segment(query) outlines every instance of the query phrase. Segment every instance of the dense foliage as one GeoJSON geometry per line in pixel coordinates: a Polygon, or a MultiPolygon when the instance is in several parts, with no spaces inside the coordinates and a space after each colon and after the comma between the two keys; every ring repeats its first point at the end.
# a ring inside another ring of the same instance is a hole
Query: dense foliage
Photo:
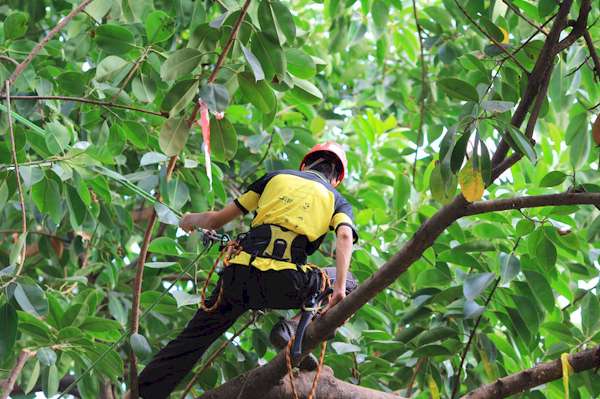
{"type": "MultiPolygon", "coordinates": [[[[120,396],[128,387],[127,359],[132,348],[142,365],[184,326],[198,307],[198,288],[217,253],[215,247],[164,296],[160,296],[203,247],[199,235],[183,235],[170,208],[156,206],[160,222],[154,229],[143,276],[140,331],[120,342],[130,327],[133,282],[146,224],[153,210],[149,196],[159,192],[163,201],[179,212],[213,210],[230,202],[253,180],[268,170],[296,167],[305,151],[315,143],[330,138],[346,145],[351,171],[341,190],[353,205],[360,238],[353,255],[352,272],[363,282],[411,238],[425,220],[461,192],[470,201],[579,190],[600,193],[600,176],[592,126],[600,109],[600,66],[594,64],[590,46],[581,38],[558,56],[532,140],[509,122],[535,64],[558,6],[554,0],[457,0],[411,2],[396,0],[252,1],[222,67],[214,67],[244,11],[240,1],[94,0],[46,45],[10,88],[14,144],[23,188],[27,234],[22,234],[22,216],[5,100],[0,107],[0,378],[8,376],[20,353],[31,353],[16,383],[24,394],[43,390],[48,397],[58,393],[59,380],[69,375],[83,376],[76,386],[81,398],[96,398],[109,382],[120,396]],[[212,178],[207,177],[200,127],[185,125],[197,109],[198,94],[210,110],[212,178]],[[502,137],[522,159],[493,183],[491,157],[502,137]],[[170,157],[179,155],[173,174],[166,170],[170,157]],[[91,373],[82,373],[106,351],[91,373]],[[77,97],[73,101],[48,96],[77,97]]],[[[340,328],[324,359],[339,379],[383,391],[412,392],[418,397],[450,397],[461,368],[460,393],[547,360],[600,343],[600,305],[597,291],[600,220],[594,206],[555,206],[471,216],[451,225],[410,269],[340,328]]],[[[0,5],[0,78],[4,82],[39,41],[79,3],[73,0],[9,0],[0,5]]],[[[252,317],[258,317],[209,367],[204,368],[191,394],[199,394],[273,358],[266,334],[281,312],[245,316],[215,344],[215,350],[252,317]]],[[[572,375],[567,388],[576,399],[600,396],[600,381],[591,371],[572,375]]],[[[554,381],[522,397],[563,398],[564,381],[554,381]]],[[[587,19],[592,45],[600,39],[600,9],[595,5],[587,19]]],[[[320,265],[331,264],[332,237],[311,260],[320,265]]],[[[246,230],[248,219],[225,226],[231,237],[246,230]]],[[[569,18],[576,20],[581,2],[575,2],[569,18]]]]}

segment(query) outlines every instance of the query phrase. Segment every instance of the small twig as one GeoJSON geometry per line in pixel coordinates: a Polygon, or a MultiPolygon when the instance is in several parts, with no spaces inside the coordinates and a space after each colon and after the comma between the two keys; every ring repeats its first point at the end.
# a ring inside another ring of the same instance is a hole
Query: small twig
{"type": "Polygon", "coordinates": [[[184,399],[190,391],[197,380],[200,376],[207,368],[211,366],[212,362],[240,335],[251,325],[256,321],[256,317],[254,315],[247,323],[243,325],[239,331],[234,334],[231,338],[221,344],[221,346],[213,352],[200,369],[195,374],[187,385],[182,395],[181,394],[181,399],[184,399]]]}
{"type": "Polygon", "coordinates": [[[583,35],[585,41],[587,45],[589,52],[594,64],[594,69],[597,81],[598,80],[600,80],[600,58],[599,58],[595,48],[594,43],[592,39],[588,30],[584,30],[583,35]]]}
{"type": "Polygon", "coordinates": [[[408,399],[412,396],[412,391],[414,383],[419,372],[423,364],[427,359],[427,357],[423,357],[418,360],[408,385],[406,389],[406,393],[405,394],[408,399]]]}
{"type": "Polygon", "coordinates": [[[479,25],[467,12],[458,0],[454,0],[454,2],[461,11],[466,18],[485,36],[491,41],[503,52],[520,68],[527,74],[529,74],[529,71],[508,51],[506,49],[503,45],[494,38],[479,25]]]}
{"type": "MultiPolygon", "coordinates": [[[[47,237],[56,239],[66,243],[70,243],[71,241],[70,239],[54,235],[52,233],[41,231],[34,230],[30,230],[27,234],[33,234],[42,235],[47,237]]],[[[1,231],[0,229],[0,234],[11,234],[18,233],[21,231],[14,229],[2,229],[1,231]]]]}
{"type": "MultiPolygon", "coordinates": [[[[86,98],[63,96],[36,96],[18,95],[10,97],[13,100],[25,100],[29,101],[46,100],[54,100],[78,102],[91,104],[108,107],[130,110],[158,116],[168,118],[168,112],[157,112],[115,103],[102,101],[86,98]]],[[[5,99],[7,96],[0,94],[0,99],[5,99]]]]}
{"type": "Polygon", "coordinates": [[[506,0],[502,0],[514,13],[533,27],[539,32],[547,36],[548,32],[544,30],[543,26],[538,26],[535,22],[531,20],[526,16],[517,8],[512,4],[512,2],[506,0]]]}
{"type": "Polygon", "coordinates": [[[129,72],[122,84],[120,85],[119,90],[115,93],[111,99],[111,103],[115,101],[129,82],[133,77],[136,72],[145,60],[149,51],[151,46],[146,48],[141,56],[136,61],[129,72]]]}
{"type": "Polygon", "coordinates": [[[416,4],[416,0],[412,0],[414,18],[417,29],[420,51],[421,75],[421,92],[419,110],[420,115],[419,118],[419,126],[416,144],[415,155],[412,171],[413,185],[416,185],[416,168],[418,156],[418,152],[421,141],[423,138],[423,131],[425,111],[425,105],[426,75],[427,71],[424,59],[424,53],[422,33],[421,27],[418,21],[418,16],[416,4]]]}
{"type": "MultiPolygon", "coordinates": [[[[514,57],[519,52],[529,43],[537,36],[538,32],[536,31],[527,39],[514,51],[513,50],[512,54],[514,57]]],[[[541,26],[542,30],[543,29],[555,18],[558,13],[555,13],[546,20],[541,26]]],[[[510,57],[506,57],[502,59],[505,61],[510,57]]]]}
{"type": "Polygon", "coordinates": [[[577,67],[570,71],[565,75],[565,77],[569,77],[573,75],[578,71],[585,65],[586,65],[591,58],[592,57],[588,55],[584,60],[584,61],[580,63],[577,67]]]}
{"type": "Polygon", "coordinates": [[[8,56],[4,55],[0,55],[0,60],[5,60],[10,62],[18,66],[19,64],[16,60],[8,56]]]}
{"type": "MultiPolygon", "coordinates": [[[[479,316],[475,323],[465,347],[463,350],[459,367],[457,370],[457,374],[455,379],[455,383],[450,398],[453,399],[455,398],[460,386],[460,379],[463,366],[467,355],[477,330],[479,324],[483,316],[483,311],[479,316]]],[[[500,281],[500,276],[495,281],[494,285],[484,305],[484,310],[486,309],[490,302],[500,281]]]]}
{"type": "Polygon", "coordinates": [[[51,30],[48,33],[31,51],[27,56],[24,61],[19,64],[11,75],[8,80],[12,86],[18,77],[38,54],[57,33],[63,28],[93,0],[84,0],[65,17],[51,30]]]}
{"type": "MultiPolygon", "coordinates": [[[[11,87],[10,80],[6,80],[5,85],[7,109],[7,117],[9,132],[11,147],[11,151],[15,175],[18,191],[21,210],[21,234],[24,235],[27,233],[27,219],[24,196],[20,176],[19,166],[17,158],[14,131],[12,120],[10,91],[11,87]]],[[[22,245],[21,254],[17,262],[17,268],[13,277],[6,283],[0,289],[6,287],[18,277],[22,271],[26,255],[26,245],[22,245]]]]}
{"type": "Polygon", "coordinates": [[[0,399],[7,399],[10,394],[13,390],[16,382],[25,364],[30,357],[35,353],[24,349],[19,353],[15,367],[11,370],[8,379],[5,380],[1,387],[2,391],[0,395],[0,399]]]}

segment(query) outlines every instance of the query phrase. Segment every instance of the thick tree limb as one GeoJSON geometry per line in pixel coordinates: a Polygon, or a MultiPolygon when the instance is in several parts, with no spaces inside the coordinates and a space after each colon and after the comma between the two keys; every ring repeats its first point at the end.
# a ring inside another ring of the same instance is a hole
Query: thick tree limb
{"type": "MultiPolygon", "coordinates": [[[[493,383],[482,386],[474,390],[461,398],[463,399],[494,399],[507,397],[511,395],[525,391],[548,382],[562,378],[562,365],[559,359],[549,362],[543,363],[526,370],[498,379],[493,383]]],[[[569,361],[575,372],[580,372],[592,369],[600,366],[600,346],[569,355],[569,361]]]]}
{"type": "Polygon", "coordinates": [[[595,205],[600,204],[600,193],[576,193],[564,192],[566,193],[519,197],[476,202],[466,205],[463,216],[467,216],[484,213],[516,209],[551,206],[572,205],[595,205]]]}
{"type": "Polygon", "coordinates": [[[27,360],[35,353],[27,350],[23,350],[19,353],[16,364],[10,373],[8,379],[3,382],[1,386],[2,390],[0,395],[0,399],[7,399],[10,394],[14,388],[16,381],[20,374],[27,360]]]}
{"type": "MultiPolygon", "coordinates": [[[[393,256],[376,272],[343,300],[308,327],[303,344],[304,354],[308,353],[332,331],[343,323],[370,300],[392,283],[409,268],[412,263],[421,257],[423,252],[432,245],[435,240],[444,230],[461,217],[489,212],[556,205],[600,204],[600,193],[563,193],[546,195],[522,197],[469,203],[460,195],[430,218],[424,222],[420,228],[398,253],[393,256]]],[[[252,395],[241,394],[240,399],[250,399],[264,395],[286,375],[285,354],[281,352],[267,364],[252,370],[206,393],[202,399],[222,399],[236,397],[244,379],[249,378],[253,381],[252,395]]]]}
{"type": "MultiPolygon", "coordinates": [[[[320,376],[319,382],[314,397],[321,399],[404,399],[403,397],[390,393],[383,392],[355,385],[335,378],[332,371],[329,367],[324,367],[320,376]]],[[[276,385],[260,399],[272,399],[293,398],[288,375],[281,383],[276,385]]],[[[305,398],[310,390],[312,382],[314,378],[315,372],[300,372],[293,380],[300,398],[305,398]]],[[[252,392],[252,384],[247,384],[245,388],[252,392]]]]}
{"type": "Polygon", "coordinates": [[[19,76],[39,53],[56,34],[61,30],[78,14],[83,11],[83,9],[93,0],[84,0],[57,24],[53,29],[49,31],[47,35],[33,48],[24,61],[19,64],[8,79],[11,85],[15,83],[16,80],[19,76]]]}
{"type": "MultiPolygon", "coordinates": [[[[37,96],[21,95],[11,96],[11,100],[39,101],[37,100],[56,100],[63,101],[78,102],[102,106],[111,108],[115,108],[135,111],[162,117],[164,118],[168,118],[169,112],[157,112],[115,103],[80,97],[62,96],[37,96]]],[[[5,99],[6,95],[0,95],[0,99],[5,99]]]]}

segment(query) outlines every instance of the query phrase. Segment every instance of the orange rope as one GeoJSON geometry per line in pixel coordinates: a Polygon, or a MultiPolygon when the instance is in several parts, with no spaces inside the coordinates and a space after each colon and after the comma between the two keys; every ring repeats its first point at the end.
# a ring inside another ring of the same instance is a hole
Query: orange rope
{"type": "MultiPolygon", "coordinates": [[[[292,336],[287,346],[285,355],[293,398],[295,399],[299,399],[294,383],[293,366],[291,360],[291,350],[296,336],[292,336]]],[[[316,391],[318,381],[324,362],[324,358],[326,350],[326,341],[321,342],[321,351],[319,361],[309,394],[307,399],[312,399],[316,391]]],[[[321,269],[319,269],[322,278],[321,285],[321,290],[324,291],[330,286],[330,280],[328,275],[321,269]]]]}
{"type": "Polygon", "coordinates": [[[222,258],[225,266],[229,266],[229,259],[237,254],[241,249],[241,248],[236,240],[230,240],[221,251],[208,274],[201,292],[200,308],[204,311],[209,313],[214,311],[217,309],[221,302],[223,294],[223,289],[222,284],[219,290],[219,292],[216,300],[214,304],[210,307],[206,305],[206,290],[210,281],[211,277],[222,258]]]}

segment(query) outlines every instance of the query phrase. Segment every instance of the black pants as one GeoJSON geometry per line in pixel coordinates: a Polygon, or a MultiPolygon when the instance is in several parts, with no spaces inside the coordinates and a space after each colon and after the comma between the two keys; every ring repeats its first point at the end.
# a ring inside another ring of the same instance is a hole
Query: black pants
{"type": "Polygon", "coordinates": [[[187,374],[212,343],[219,337],[248,309],[289,309],[300,308],[304,301],[321,286],[321,274],[316,270],[305,272],[294,270],[272,271],[261,271],[253,267],[238,265],[231,265],[226,267],[211,298],[206,302],[209,306],[214,303],[221,285],[223,286],[223,297],[217,309],[210,313],[199,310],[181,333],[161,350],[143,370],[139,378],[139,395],[145,399],[165,399],[177,385],[187,374]]]}

